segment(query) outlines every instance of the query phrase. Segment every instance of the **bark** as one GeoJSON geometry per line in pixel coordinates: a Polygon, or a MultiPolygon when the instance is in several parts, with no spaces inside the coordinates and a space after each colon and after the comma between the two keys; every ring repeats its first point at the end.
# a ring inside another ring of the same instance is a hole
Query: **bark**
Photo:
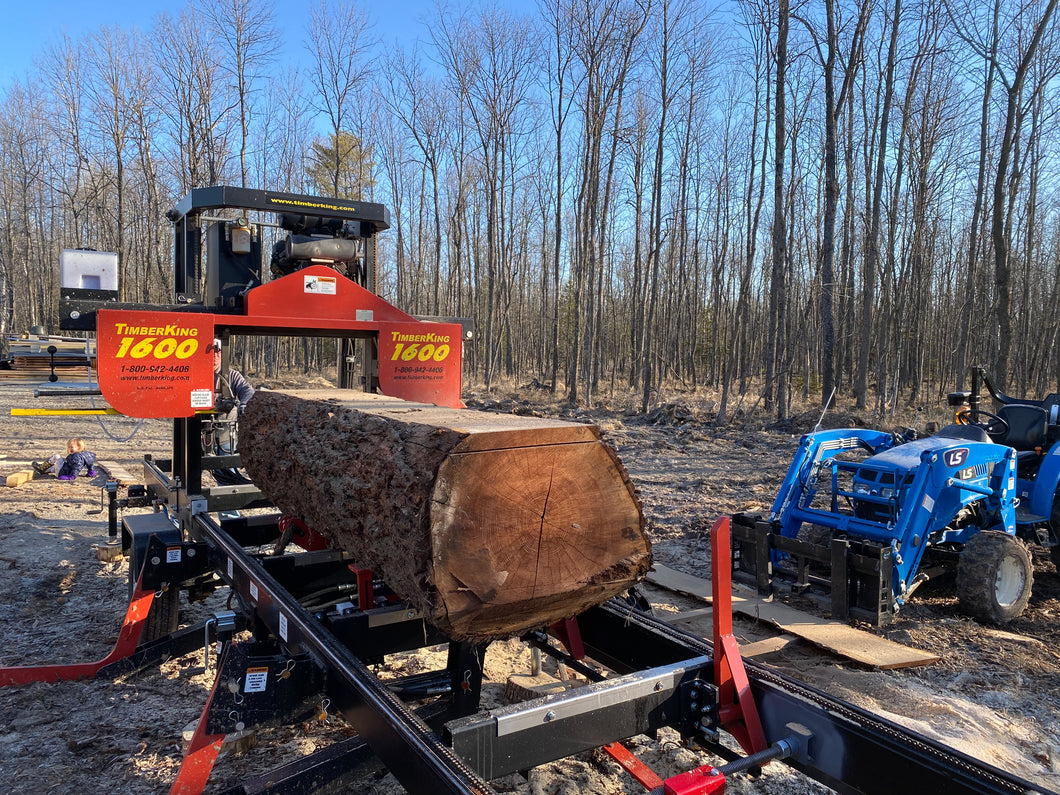
{"type": "Polygon", "coordinates": [[[622,464],[591,425],[426,406],[381,396],[335,392],[257,392],[241,422],[241,451],[247,472],[279,509],[298,518],[348,552],[359,565],[371,567],[392,589],[452,638],[480,640],[517,634],[573,615],[624,591],[647,574],[651,558],[642,511],[622,464]]]}

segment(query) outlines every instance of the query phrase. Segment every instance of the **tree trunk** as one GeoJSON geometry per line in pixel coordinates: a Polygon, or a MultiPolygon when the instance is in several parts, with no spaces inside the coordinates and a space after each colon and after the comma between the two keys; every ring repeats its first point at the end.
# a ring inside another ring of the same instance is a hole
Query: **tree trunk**
{"type": "Polygon", "coordinates": [[[994,377],[1003,387],[1007,387],[1011,349],[1011,264],[1009,260],[1011,237],[1009,206],[1006,190],[1011,179],[1010,162],[1018,137],[1018,123],[1019,107],[1023,97],[1023,86],[1037,49],[1049,25],[1050,19],[1058,4],[1058,0],[1049,0],[1042,17],[1035,26],[1032,38],[1015,71],[1011,85],[1007,86],[1007,100],[1003,134],[997,157],[997,166],[993,191],[991,232],[995,261],[994,282],[995,290],[994,309],[998,332],[998,337],[994,377]]]}
{"type": "Polygon", "coordinates": [[[297,517],[377,573],[395,591],[453,639],[481,640],[515,634],[572,616],[623,591],[645,576],[652,560],[641,508],[623,466],[592,425],[427,406],[382,396],[341,391],[274,392],[262,390],[252,399],[240,424],[240,447],[247,473],[282,511],[297,517]]]}
{"type": "Polygon", "coordinates": [[[786,138],[786,89],[787,39],[789,27],[789,0],[781,0],[778,9],[778,25],[776,54],[774,138],[774,214],[772,232],[772,262],[770,283],[769,322],[767,333],[765,404],[770,413],[776,408],[778,418],[784,419],[786,410],[786,375],[784,371],[785,342],[786,286],[785,279],[787,251],[786,205],[785,196],[784,169],[786,138]]]}

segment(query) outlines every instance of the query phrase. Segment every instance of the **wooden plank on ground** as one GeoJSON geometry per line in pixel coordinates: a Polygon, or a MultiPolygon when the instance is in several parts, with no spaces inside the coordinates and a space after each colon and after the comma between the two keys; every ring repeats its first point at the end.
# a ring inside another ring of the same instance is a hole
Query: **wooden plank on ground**
{"type": "MultiPolygon", "coordinates": [[[[755,619],[772,623],[784,632],[800,637],[819,647],[864,665],[885,670],[931,664],[939,660],[938,656],[885,639],[838,621],[821,618],[782,604],[751,597],[743,597],[733,594],[733,611],[755,619]]],[[[711,595],[711,581],[678,572],[656,563],[647,580],[662,587],[703,598],[702,594],[711,595]]]]}
{"type": "Polygon", "coordinates": [[[800,642],[801,638],[786,634],[782,634],[774,637],[768,638],[740,646],[739,649],[741,656],[751,658],[777,652],[785,649],[789,646],[800,642]]]}
{"type": "Polygon", "coordinates": [[[18,487],[33,479],[35,473],[33,469],[24,469],[7,476],[6,481],[6,487],[18,487]]]}
{"type": "MultiPolygon", "coordinates": [[[[705,637],[710,630],[701,629],[712,625],[713,607],[707,607],[683,611],[665,618],[669,623],[683,626],[690,631],[705,637]]],[[[742,656],[750,658],[780,651],[797,642],[801,639],[789,634],[780,634],[776,636],[745,644],[739,642],[739,649],[742,656]]]]}
{"type": "Polygon", "coordinates": [[[700,598],[710,603],[712,599],[711,581],[675,570],[655,562],[647,577],[649,582],[671,591],[700,598]]]}
{"type": "Polygon", "coordinates": [[[133,476],[122,465],[109,461],[97,461],[96,468],[102,468],[108,475],[110,480],[116,480],[120,485],[124,486],[137,483],[142,482],[142,478],[138,479],[133,476]]]}
{"type": "Polygon", "coordinates": [[[688,623],[701,618],[711,620],[713,613],[713,607],[705,607],[681,611],[675,614],[671,617],[667,617],[667,620],[672,623],[688,623]]]}

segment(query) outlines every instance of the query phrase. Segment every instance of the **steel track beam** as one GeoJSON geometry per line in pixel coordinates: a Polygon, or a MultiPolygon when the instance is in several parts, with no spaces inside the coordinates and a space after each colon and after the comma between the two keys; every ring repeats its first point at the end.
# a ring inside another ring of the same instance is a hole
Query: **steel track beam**
{"type": "Polygon", "coordinates": [[[199,514],[193,517],[192,535],[214,545],[220,563],[219,572],[242,601],[253,609],[259,619],[293,654],[307,653],[328,671],[326,688],[334,709],[341,712],[395,776],[410,792],[461,795],[483,795],[494,792],[485,781],[461,760],[414,714],[379,681],[329,630],[314,619],[280,583],[207,515],[199,514]]]}

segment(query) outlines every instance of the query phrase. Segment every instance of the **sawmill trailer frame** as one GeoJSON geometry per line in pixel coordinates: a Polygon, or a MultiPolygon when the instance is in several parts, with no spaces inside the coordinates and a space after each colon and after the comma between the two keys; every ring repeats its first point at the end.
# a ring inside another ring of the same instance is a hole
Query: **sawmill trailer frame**
{"type": "Polygon", "coordinates": [[[239,457],[202,454],[203,423],[212,421],[212,362],[206,370],[203,355],[174,358],[179,350],[201,352],[217,337],[281,335],[337,338],[342,385],[428,403],[459,405],[462,325],[410,317],[374,293],[374,237],[390,224],[381,205],[220,187],[192,191],[170,215],[175,234],[175,292],[172,306],[123,305],[114,291],[64,285],[61,327],[97,332],[101,394],[123,414],[174,419],[171,458],[144,457],[146,496],[158,510],[122,518],[122,540],[130,565],[130,605],[115,648],[105,659],[90,663],[0,669],[0,686],[119,675],[221,641],[215,683],[171,793],[201,793],[227,733],[340,713],[359,734],[229,791],[233,794],[308,792],[349,779],[360,760],[374,754],[411,793],[490,793],[489,780],[602,746],[649,791],[674,795],[724,792],[726,776],[779,759],[842,793],[888,794],[909,788],[950,794],[1037,792],[1035,785],[739,656],[731,625],[728,519],[718,520],[713,535],[714,633],[712,642],[680,630],[644,611],[637,598],[615,599],[524,639],[593,681],[584,688],[483,712],[479,708],[486,645],[450,641],[347,552],[328,548],[323,537],[291,516],[240,512],[268,505],[252,482],[207,486],[202,473],[240,467],[239,457]],[[662,780],[632,757],[620,741],[667,727],[677,730],[687,742],[731,760],[662,780]],[[447,665],[441,670],[384,682],[368,668],[388,655],[449,642],[447,665]],[[230,588],[232,606],[189,628],[176,626],[176,597],[203,598],[217,588],[230,588]],[[247,218],[246,213],[276,214],[288,237],[273,247],[273,279],[264,274],[261,240],[267,221],[247,218]],[[434,335],[430,368],[394,349],[401,334],[434,335]],[[722,742],[723,731],[739,741],[743,755],[722,742]],[[605,680],[586,658],[612,670],[605,680]]]}

